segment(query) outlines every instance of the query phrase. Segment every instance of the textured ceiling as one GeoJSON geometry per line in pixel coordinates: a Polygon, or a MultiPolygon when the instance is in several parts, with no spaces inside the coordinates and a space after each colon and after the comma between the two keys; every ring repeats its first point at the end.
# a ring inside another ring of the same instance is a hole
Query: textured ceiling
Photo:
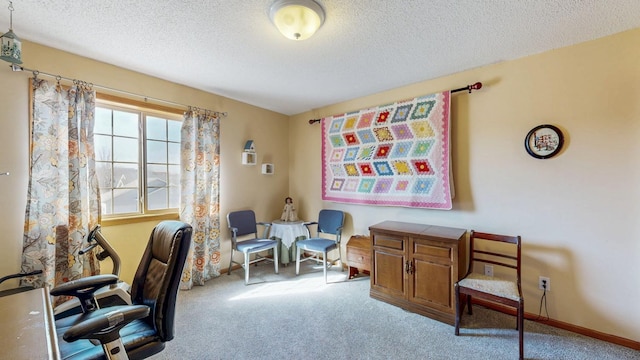
{"type": "MultiPolygon", "coordinates": [[[[20,38],[231,98],[288,115],[497,62],[514,59],[640,27],[640,0],[634,0],[384,0],[317,0],[326,11],[326,20],[322,28],[310,39],[296,43],[283,37],[270,22],[267,11],[274,0],[184,0],[180,1],[132,0],[14,0],[13,29],[20,38]]],[[[0,7],[0,32],[9,27],[8,2],[0,7]]]]}

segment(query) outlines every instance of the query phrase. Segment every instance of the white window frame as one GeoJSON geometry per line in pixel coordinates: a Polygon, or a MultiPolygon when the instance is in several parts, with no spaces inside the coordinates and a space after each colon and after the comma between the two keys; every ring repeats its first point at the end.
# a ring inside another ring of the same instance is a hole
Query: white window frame
{"type": "MultiPolygon", "coordinates": [[[[153,210],[149,210],[146,197],[147,189],[147,160],[146,146],[147,142],[146,129],[146,117],[150,116],[183,122],[183,110],[157,105],[144,103],[133,100],[97,93],[96,108],[107,108],[112,110],[129,112],[138,114],[138,137],[139,147],[138,170],[139,211],[127,213],[107,214],[102,213],[102,222],[112,223],[129,222],[137,220],[175,219],[179,218],[179,208],[170,208],[153,210]]],[[[176,143],[174,142],[167,139],[167,142],[176,143]]]]}

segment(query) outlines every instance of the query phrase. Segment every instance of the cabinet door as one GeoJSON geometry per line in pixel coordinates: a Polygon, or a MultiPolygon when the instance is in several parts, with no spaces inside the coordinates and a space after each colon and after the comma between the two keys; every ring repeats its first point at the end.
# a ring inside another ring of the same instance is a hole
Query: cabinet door
{"type": "Polygon", "coordinates": [[[443,311],[448,312],[453,312],[454,307],[452,290],[453,282],[452,247],[434,242],[425,241],[420,239],[415,240],[411,238],[410,247],[410,260],[413,274],[410,278],[409,291],[409,301],[443,311]]]}
{"type": "Polygon", "coordinates": [[[404,250],[404,239],[380,234],[373,234],[373,249],[371,283],[372,290],[392,296],[406,299],[407,275],[405,271],[406,258],[404,250]]]}

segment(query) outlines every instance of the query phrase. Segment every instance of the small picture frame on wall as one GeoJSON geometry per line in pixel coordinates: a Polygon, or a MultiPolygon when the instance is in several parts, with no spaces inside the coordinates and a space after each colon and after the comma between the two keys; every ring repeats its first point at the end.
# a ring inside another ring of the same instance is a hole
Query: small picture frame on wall
{"type": "Polygon", "coordinates": [[[525,138],[525,148],[529,155],[538,159],[548,159],[558,154],[562,148],[564,141],[564,137],[562,131],[555,126],[548,124],[544,124],[535,127],[529,131],[525,138]]]}

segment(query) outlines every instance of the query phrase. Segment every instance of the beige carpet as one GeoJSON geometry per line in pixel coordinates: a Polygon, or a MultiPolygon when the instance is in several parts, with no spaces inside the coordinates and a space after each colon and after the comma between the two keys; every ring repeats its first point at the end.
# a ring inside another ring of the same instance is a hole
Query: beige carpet
{"type": "MultiPolygon", "coordinates": [[[[514,317],[476,306],[473,317],[465,314],[462,321],[461,336],[456,337],[452,326],[401,309],[369,297],[369,277],[346,280],[347,273],[335,268],[329,270],[329,285],[324,284],[321,268],[314,268],[314,263],[306,262],[302,264],[300,277],[295,277],[295,264],[280,268],[280,275],[275,275],[271,264],[262,264],[251,268],[250,285],[243,285],[243,270],[234,270],[230,276],[225,274],[189,291],[181,291],[178,296],[175,339],[167,344],[166,349],[151,359],[161,359],[482,359],[493,360],[518,358],[518,338],[514,317]]],[[[640,359],[640,352],[530,321],[525,321],[525,358],[530,359],[640,359]]]]}

